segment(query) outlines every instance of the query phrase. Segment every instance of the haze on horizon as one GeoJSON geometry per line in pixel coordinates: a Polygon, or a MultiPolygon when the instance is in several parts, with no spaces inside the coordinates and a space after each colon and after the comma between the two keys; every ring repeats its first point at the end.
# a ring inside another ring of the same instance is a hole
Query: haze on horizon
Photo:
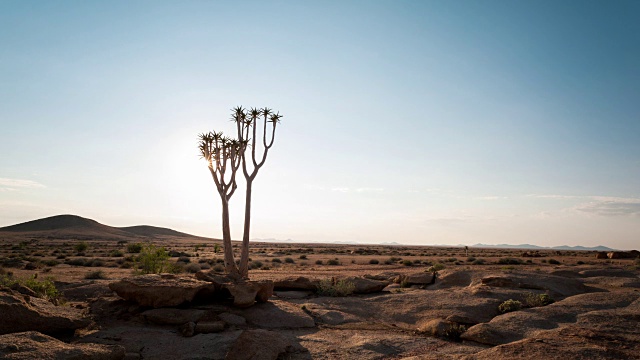
{"type": "MultiPolygon", "coordinates": [[[[409,244],[513,244],[606,246],[623,249],[637,248],[640,237],[640,71],[640,2],[634,1],[530,1],[422,1],[232,2],[170,1],[50,2],[0,1],[0,227],[58,214],[76,214],[113,226],[148,224],[203,236],[220,237],[220,203],[204,161],[198,158],[197,133],[216,129],[234,134],[229,112],[233,106],[267,106],[284,114],[274,146],[254,185],[252,237],[318,241],[395,242],[409,244]]],[[[241,238],[243,199],[242,186],[231,201],[233,238],[241,238]]]]}

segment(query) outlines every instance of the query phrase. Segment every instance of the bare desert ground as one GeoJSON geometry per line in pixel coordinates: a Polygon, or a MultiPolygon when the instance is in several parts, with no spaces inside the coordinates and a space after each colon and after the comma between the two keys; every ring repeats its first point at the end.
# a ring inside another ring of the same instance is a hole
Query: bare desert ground
{"type": "Polygon", "coordinates": [[[413,246],[266,243],[252,242],[250,280],[258,282],[271,280],[275,289],[267,301],[244,307],[234,306],[234,297],[228,291],[206,296],[201,292],[179,304],[150,306],[137,295],[114,290],[125,279],[144,279],[157,288],[152,296],[167,298],[163,280],[178,284],[205,283],[205,277],[220,278],[222,255],[220,241],[137,228],[138,234],[107,232],[64,232],[41,229],[37,231],[0,232],[0,275],[5,285],[0,287],[0,358],[13,359],[47,358],[162,359],[411,359],[640,359],[640,264],[638,259],[597,259],[595,251],[571,251],[413,246]],[[136,244],[150,244],[167,249],[172,276],[136,275],[141,250],[136,244]],[[17,285],[16,279],[50,280],[60,295],[47,301],[17,285]]]}

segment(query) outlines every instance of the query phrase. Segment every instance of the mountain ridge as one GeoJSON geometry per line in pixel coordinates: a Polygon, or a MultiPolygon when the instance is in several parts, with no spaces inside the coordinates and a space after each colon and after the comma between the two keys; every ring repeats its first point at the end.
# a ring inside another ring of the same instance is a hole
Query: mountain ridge
{"type": "Polygon", "coordinates": [[[152,226],[148,225],[140,225],[124,227],[114,227],[102,224],[92,219],[85,218],[77,215],[63,214],[38,219],[3,227],[0,227],[0,233],[39,235],[66,238],[77,237],[101,239],[146,238],[154,238],[170,236],[177,237],[188,237],[199,238],[198,236],[176,231],[172,229],[152,226]]]}

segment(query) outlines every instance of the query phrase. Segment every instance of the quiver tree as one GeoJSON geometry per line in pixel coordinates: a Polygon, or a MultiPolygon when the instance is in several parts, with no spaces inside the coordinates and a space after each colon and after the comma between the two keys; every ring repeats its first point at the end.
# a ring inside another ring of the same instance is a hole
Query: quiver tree
{"type": "Polygon", "coordinates": [[[242,169],[246,182],[245,213],[244,222],[244,227],[239,270],[241,275],[246,278],[248,277],[249,243],[250,235],[252,184],[260,169],[265,163],[269,149],[273,146],[276,128],[282,117],[279,113],[274,113],[271,109],[265,108],[260,109],[254,108],[247,110],[241,107],[237,107],[233,110],[232,119],[236,124],[237,128],[238,140],[242,143],[247,145],[243,149],[241,156],[242,169]],[[258,147],[262,148],[262,155],[257,153],[258,147]],[[247,146],[251,149],[249,155],[247,146]]]}
{"type": "Polygon", "coordinates": [[[236,175],[242,160],[242,156],[246,147],[247,142],[226,137],[220,132],[210,132],[199,135],[199,149],[203,158],[207,161],[210,172],[214,181],[222,203],[222,225],[225,269],[228,274],[238,276],[239,272],[234,259],[231,241],[229,214],[229,201],[237,188],[236,175]]]}

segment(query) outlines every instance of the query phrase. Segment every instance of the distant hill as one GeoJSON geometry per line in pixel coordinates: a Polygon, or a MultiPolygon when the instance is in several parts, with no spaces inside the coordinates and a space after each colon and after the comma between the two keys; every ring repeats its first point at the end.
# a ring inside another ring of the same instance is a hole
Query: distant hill
{"type": "Polygon", "coordinates": [[[119,239],[173,237],[190,237],[197,238],[196,236],[180,232],[170,229],[145,225],[125,227],[113,227],[99,223],[94,220],[85,218],[75,215],[58,215],[0,228],[0,233],[11,234],[17,235],[22,234],[32,236],[59,238],[100,239],[119,239]]]}
{"type": "Polygon", "coordinates": [[[567,245],[551,247],[544,247],[535,245],[527,244],[512,245],[510,244],[499,244],[495,245],[483,244],[476,244],[469,247],[492,248],[517,249],[548,250],[563,250],[586,251],[610,251],[615,250],[604,246],[589,247],[579,246],[567,246],[567,245]]]}

